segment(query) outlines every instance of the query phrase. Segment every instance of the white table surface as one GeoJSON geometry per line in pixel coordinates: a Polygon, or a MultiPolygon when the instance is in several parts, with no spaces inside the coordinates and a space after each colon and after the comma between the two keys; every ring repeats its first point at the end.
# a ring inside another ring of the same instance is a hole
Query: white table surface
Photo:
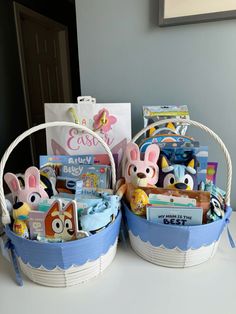
{"type": "MultiPolygon", "coordinates": [[[[20,287],[16,285],[11,265],[0,255],[0,314],[54,314],[76,313],[88,314],[144,313],[167,314],[171,313],[206,314],[236,314],[236,249],[231,249],[225,230],[222,236],[218,250],[214,258],[207,262],[198,266],[182,269],[174,269],[157,266],[145,261],[136,255],[129,247],[119,244],[117,255],[112,263],[103,274],[87,283],[69,288],[49,288],[35,284],[24,277],[24,286],[20,287]]],[[[232,214],[230,229],[232,236],[236,240],[236,213],[232,214]]]]}

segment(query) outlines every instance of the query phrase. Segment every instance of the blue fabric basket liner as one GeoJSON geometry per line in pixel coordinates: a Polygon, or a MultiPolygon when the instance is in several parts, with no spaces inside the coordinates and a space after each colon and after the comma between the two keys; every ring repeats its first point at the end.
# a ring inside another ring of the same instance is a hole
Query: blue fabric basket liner
{"type": "Polygon", "coordinates": [[[162,246],[169,249],[178,248],[184,251],[190,249],[197,249],[203,246],[207,246],[218,240],[225,226],[229,221],[232,211],[232,207],[227,207],[225,214],[223,218],[211,223],[202,225],[190,226],[181,226],[167,225],[159,223],[153,223],[141,217],[134,214],[129,208],[123,201],[123,206],[125,214],[125,218],[128,230],[132,232],[134,236],[139,236],[142,241],[146,242],[150,242],[153,246],[157,247],[162,246]]]}
{"type": "Polygon", "coordinates": [[[8,225],[5,229],[6,233],[13,245],[17,256],[21,258],[24,263],[30,265],[35,268],[42,266],[48,270],[51,270],[57,267],[59,267],[64,270],[69,268],[74,265],[79,266],[84,264],[88,261],[93,261],[97,259],[102,255],[106,254],[110,247],[114,245],[119,233],[121,218],[121,211],[119,211],[118,215],[113,223],[103,230],[98,233],[85,238],[73,241],[61,243],[44,243],[37,241],[30,240],[19,237],[12,232],[8,225]]]}

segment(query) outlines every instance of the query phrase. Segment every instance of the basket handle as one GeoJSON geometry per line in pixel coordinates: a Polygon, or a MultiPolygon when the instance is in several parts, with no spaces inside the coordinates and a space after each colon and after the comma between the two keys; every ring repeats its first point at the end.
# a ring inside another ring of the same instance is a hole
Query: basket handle
{"type": "Polygon", "coordinates": [[[79,129],[80,131],[84,131],[93,136],[97,139],[99,143],[103,146],[109,157],[111,165],[112,177],[112,189],[115,190],[116,177],[115,164],[114,159],[109,147],[101,137],[97,134],[88,128],[82,125],[79,125],[72,122],[57,121],[53,122],[50,122],[38,125],[27,130],[17,137],[10,145],[5,152],[1,160],[0,165],[0,205],[2,209],[2,223],[5,225],[10,223],[10,216],[6,205],[3,187],[3,177],[5,165],[10,155],[16,146],[23,140],[28,136],[37,131],[48,128],[55,127],[63,126],[72,127],[79,129]]]}
{"type": "Polygon", "coordinates": [[[158,126],[171,122],[175,123],[176,122],[192,125],[199,128],[210,135],[218,143],[224,154],[225,160],[226,158],[227,173],[226,194],[225,201],[227,206],[230,206],[230,195],[231,191],[232,175],[232,163],[230,155],[225,145],[221,139],[216,133],[206,126],[198,122],[192,120],[182,119],[172,118],[174,119],[167,119],[152,123],[145,128],[143,129],[139,132],[133,137],[132,142],[136,142],[142,135],[150,129],[154,127],[158,126]]]}

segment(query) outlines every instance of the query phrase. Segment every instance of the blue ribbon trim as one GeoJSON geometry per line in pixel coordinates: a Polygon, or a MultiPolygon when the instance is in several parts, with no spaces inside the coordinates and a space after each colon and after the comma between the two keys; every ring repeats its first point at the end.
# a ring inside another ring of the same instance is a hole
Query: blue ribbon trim
{"type": "Polygon", "coordinates": [[[227,232],[229,241],[232,248],[235,248],[236,246],[232,236],[230,232],[229,227],[230,220],[228,219],[226,219],[227,228],[227,232]]]}
{"type": "Polygon", "coordinates": [[[122,216],[120,228],[120,239],[125,248],[127,248],[128,247],[127,242],[128,235],[127,232],[123,216],[122,216]]]}
{"type": "Polygon", "coordinates": [[[28,264],[34,268],[38,268],[42,266],[48,270],[52,270],[56,267],[59,267],[64,270],[69,268],[73,265],[79,266],[84,264],[88,261],[94,261],[102,255],[106,254],[112,245],[114,245],[119,233],[121,217],[121,211],[119,211],[118,215],[113,223],[100,232],[85,238],[61,243],[45,243],[28,239],[25,239],[16,235],[11,230],[9,226],[5,227],[6,234],[13,244],[16,255],[21,258],[21,259],[24,264],[28,264]]]}
{"type": "Polygon", "coordinates": [[[8,240],[5,245],[6,248],[10,250],[10,254],[13,267],[13,268],[15,272],[15,277],[16,281],[19,286],[23,286],[23,282],[22,278],[18,264],[16,255],[15,251],[14,246],[11,241],[12,240],[8,240]]]}

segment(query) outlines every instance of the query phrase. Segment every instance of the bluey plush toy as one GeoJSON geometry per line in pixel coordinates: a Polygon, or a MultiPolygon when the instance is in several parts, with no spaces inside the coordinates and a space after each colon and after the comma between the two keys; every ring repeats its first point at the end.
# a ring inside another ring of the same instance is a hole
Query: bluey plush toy
{"type": "Polygon", "coordinates": [[[167,158],[163,155],[160,159],[160,171],[158,183],[157,185],[160,187],[173,189],[177,189],[190,190],[197,189],[197,162],[195,157],[194,157],[189,161],[187,165],[177,164],[171,164],[167,158]]]}

